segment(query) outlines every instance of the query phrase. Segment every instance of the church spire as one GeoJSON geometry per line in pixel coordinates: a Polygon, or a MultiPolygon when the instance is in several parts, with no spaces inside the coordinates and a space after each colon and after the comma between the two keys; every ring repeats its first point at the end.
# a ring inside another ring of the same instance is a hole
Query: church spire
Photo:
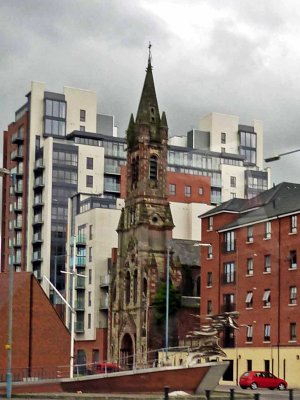
{"type": "Polygon", "coordinates": [[[146,71],[146,75],[144,84],[137,113],[136,123],[145,123],[157,125],[160,120],[158,104],[156,94],[153,76],[152,71],[152,59],[151,48],[152,46],[150,42],[148,48],[149,48],[148,65],[146,71]]]}

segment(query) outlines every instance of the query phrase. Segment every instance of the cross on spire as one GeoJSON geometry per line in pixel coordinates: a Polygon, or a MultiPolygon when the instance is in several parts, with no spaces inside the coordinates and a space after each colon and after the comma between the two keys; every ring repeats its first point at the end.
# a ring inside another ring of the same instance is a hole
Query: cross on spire
{"type": "Polygon", "coordinates": [[[148,68],[151,68],[152,70],[152,66],[151,64],[152,58],[151,49],[152,45],[150,41],[149,42],[148,49],[149,49],[148,64],[148,68]]]}

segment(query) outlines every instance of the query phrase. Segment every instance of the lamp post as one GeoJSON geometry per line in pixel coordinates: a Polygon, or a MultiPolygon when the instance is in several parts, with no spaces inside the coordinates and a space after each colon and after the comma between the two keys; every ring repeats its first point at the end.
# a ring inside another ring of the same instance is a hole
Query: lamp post
{"type": "MultiPolygon", "coordinates": [[[[11,371],[12,367],[12,332],[13,310],[13,272],[14,274],[13,267],[13,242],[11,239],[11,244],[9,258],[9,277],[8,300],[8,331],[7,333],[8,337],[6,346],[7,352],[7,379],[6,392],[7,398],[11,398],[12,392],[12,375],[11,371]]],[[[0,176],[4,177],[5,176],[10,176],[10,180],[12,189],[12,197],[14,197],[15,189],[14,191],[15,179],[15,174],[12,174],[9,169],[4,168],[0,168],[0,176]]],[[[12,199],[12,211],[14,211],[14,205],[13,203],[14,199],[12,199]]]]}
{"type": "Polygon", "coordinates": [[[272,157],[265,158],[265,161],[266,163],[275,161],[280,160],[281,156],[283,156],[295,153],[300,151],[300,149],[296,149],[294,150],[293,150],[279,154],[271,156],[272,157]]]}

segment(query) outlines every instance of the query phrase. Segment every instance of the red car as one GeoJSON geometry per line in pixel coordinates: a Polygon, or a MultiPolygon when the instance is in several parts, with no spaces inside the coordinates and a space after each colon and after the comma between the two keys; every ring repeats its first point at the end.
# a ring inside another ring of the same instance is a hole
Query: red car
{"type": "Polygon", "coordinates": [[[272,390],[276,388],[279,390],[283,390],[287,388],[288,385],[286,381],[277,377],[271,373],[267,371],[249,371],[242,374],[239,380],[239,384],[241,388],[245,389],[249,386],[252,390],[259,388],[268,388],[272,390]]]}

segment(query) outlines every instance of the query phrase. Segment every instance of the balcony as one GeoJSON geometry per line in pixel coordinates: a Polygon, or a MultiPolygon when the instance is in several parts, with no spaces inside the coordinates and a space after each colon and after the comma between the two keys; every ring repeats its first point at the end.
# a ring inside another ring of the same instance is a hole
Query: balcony
{"type": "Polygon", "coordinates": [[[34,198],[33,207],[40,207],[44,205],[43,199],[42,196],[37,196],[34,198]]]}
{"type": "Polygon", "coordinates": [[[37,171],[45,168],[44,163],[42,159],[37,159],[35,162],[34,170],[37,171]]]}
{"type": "Polygon", "coordinates": [[[230,304],[225,304],[221,306],[221,313],[228,312],[236,311],[236,304],[234,303],[228,303],[230,304]]]}
{"type": "Polygon", "coordinates": [[[33,221],[33,225],[36,225],[43,224],[43,221],[42,214],[36,214],[35,216],[34,214],[33,221]]]}
{"type": "Polygon", "coordinates": [[[14,221],[14,229],[18,230],[22,229],[23,224],[22,223],[22,219],[18,219],[14,221]]]}
{"type": "Polygon", "coordinates": [[[102,310],[107,310],[108,308],[109,303],[108,298],[108,296],[100,298],[100,304],[99,309],[102,310]]]}
{"type": "Polygon", "coordinates": [[[81,246],[85,246],[86,244],[86,236],[84,235],[78,235],[76,238],[76,246],[80,247],[81,246]]]}
{"type": "Polygon", "coordinates": [[[22,239],[16,238],[14,238],[13,242],[13,246],[16,247],[21,247],[22,245],[22,239]]]}
{"type": "Polygon", "coordinates": [[[41,251],[36,251],[32,253],[32,262],[41,262],[42,260],[42,256],[41,251]]]}
{"type": "Polygon", "coordinates": [[[39,269],[35,270],[34,269],[33,273],[36,279],[41,280],[42,278],[41,270],[39,269]]]}
{"type": "Polygon", "coordinates": [[[22,212],[23,208],[23,205],[22,198],[19,198],[18,201],[14,202],[14,211],[17,212],[22,212]]]}
{"type": "MultiPolygon", "coordinates": [[[[76,256],[75,259],[75,266],[78,267],[85,268],[86,266],[86,256],[76,256]]],[[[69,264],[69,265],[72,269],[73,265],[73,257],[70,257],[69,264]]]]}
{"type": "Polygon", "coordinates": [[[75,303],[75,310],[78,311],[84,311],[85,309],[85,304],[84,299],[78,299],[80,300],[76,300],[75,303]]]}
{"type": "Polygon", "coordinates": [[[38,177],[40,178],[35,179],[33,188],[35,189],[44,187],[45,185],[43,180],[42,177],[38,177]]]}
{"type": "Polygon", "coordinates": [[[14,161],[21,161],[23,158],[23,150],[22,148],[18,148],[18,149],[12,152],[11,155],[11,160],[14,161]]]}
{"type": "Polygon", "coordinates": [[[24,182],[20,181],[15,185],[14,190],[15,194],[22,194],[23,192],[23,183],[24,182]]]}
{"type": "Polygon", "coordinates": [[[105,165],[104,169],[104,173],[107,174],[120,175],[120,166],[110,165],[105,165]]]}
{"type": "Polygon", "coordinates": [[[80,289],[85,289],[85,278],[80,276],[77,276],[76,279],[75,289],[79,290],[80,289]]]}
{"type": "Polygon", "coordinates": [[[104,183],[104,191],[109,192],[115,192],[119,193],[120,191],[120,184],[114,184],[108,183],[104,183]]]}
{"type": "Polygon", "coordinates": [[[42,243],[43,241],[41,232],[37,232],[39,233],[35,233],[33,236],[32,244],[33,243],[42,243]]]}
{"type": "Polygon", "coordinates": [[[110,281],[110,275],[108,274],[106,275],[100,276],[100,287],[109,287],[110,281]]]}
{"type": "Polygon", "coordinates": [[[75,324],[75,332],[78,333],[84,333],[84,321],[76,321],[75,324]]]}
{"type": "Polygon", "coordinates": [[[235,272],[231,272],[229,273],[223,273],[222,276],[222,283],[225,284],[235,284],[236,280],[236,274],[235,272]]]}
{"type": "Polygon", "coordinates": [[[21,263],[21,257],[19,256],[14,256],[13,260],[13,264],[16,265],[20,265],[21,263]]]}
{"type": "Polygon", "coordinates": [[[222,245],[222,253],[231,253],[236,251],[236,240],[234,240],[230,242],[223,242],[222,245]]]}
{"type": "Polygon", "coordinates": [[[13,134],[11,139],[11,143],[22,143],[24,140],[24,133],[23,131],[19,131],[13,134]]]}

